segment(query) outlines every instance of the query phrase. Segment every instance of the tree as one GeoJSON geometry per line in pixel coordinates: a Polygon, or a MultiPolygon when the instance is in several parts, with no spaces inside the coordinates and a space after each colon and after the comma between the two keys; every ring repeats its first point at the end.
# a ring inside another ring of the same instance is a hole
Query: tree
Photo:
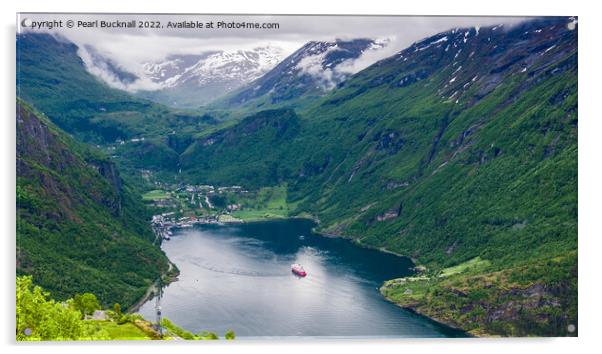
{"type": "Polygon", "coordinates": [[[122,316],[122,311],[121,307],[119,303],[115,303],[114,306],[114,311],[118,319],[119,318],[122,316]]]}
{"type": "Polygon", "coordinates": [[[207,331],[203,331],[199,333],[198,336],[201,340],[217,340],[220,338],[213,332],[207,331]]]}
{"type": "Polygon", "coordinates": [[[235,338],[235,334],[233,330],[228,330],[225,334],[225,339],[228,340],[234,340],[235,338]]]}
{"type": "Polygon", "coordinates": [[[74,298],[73,304],[76,310],[80,311],[84,317],[93,314],[95,310],[99,310],[101,308],[99,303],[95,295],[91,293],[85,293],[81,295],[76,294],[74,298]]]}
{"type": "Polygon", "coordinates": [[[31,276],[24,276],[16,278],[16,338],[18,341],[41,340],[67,340],[90,339],[105,339],[106,333],[95,332],[93,328],[89,327],[85,322],[81,320],[81,313],[72,306],[72,300],[69,300],[65,303],[58,303],[51,299],[48,299],[48,293],[38,286],[33,286],[31,276]]]}

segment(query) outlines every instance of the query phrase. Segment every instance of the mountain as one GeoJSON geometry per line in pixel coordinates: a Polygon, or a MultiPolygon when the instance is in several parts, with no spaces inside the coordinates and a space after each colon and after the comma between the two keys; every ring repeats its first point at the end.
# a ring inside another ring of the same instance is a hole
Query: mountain
{"type": "Polygon", "coordinates": [[[104,80],[109,80],[112,84],[119,83],[122,89],[123,89],[132,84],[138,80],[138,76],[126,70],[109,58],[106,57],[101,54],[91,45],[84,45],[81,51],[78,51],[78,55],[83,56],[87,56],[88,61],[87,68],[93,68],[96,72],[104,74],[104,80]]]}
{"type": "Polygon", "coordinates": [[[16,113],[17,125],[17,275],[32,275],[35,283],[44,287],[57,299],[66,299],[78,293],[93,292],[105,306],[111,306],[116,302],[127,308],[143,296],[150,284],[169,269],[167,257],[160,249],[146,219],[148,215],[139,195],[123,182],[114,164],[97,151],[77,142],[54,125],[44,116],[22,101],[18,100],[16,113]]]}
{"type": "MultiPolygon", "coordinates": [[[[216,124],[216,117],[192,111],[177,110],[136,97],[124,91],[112,88],[88,71],[84,62],[79,56],[80,48],[73,43],[61,37],[40,33],[25,33],[17,35],[17,95],[43,112],[59,127],[84,142],[103,145],[137,141],[135,144],[129,143],[122,146],[125,151],[122,155],[127,164],[139,168],[156,168],[176,170],[178,154],[170,145],[175,140],[186,141],[190,135],[216,124]]],[[[114,63],[91,50],[91,59],[100,65],[117,72],[120,68],[114,63]]],[[[118,74],[124,80],[135,80],[124,71],[118,74]]]]}
{"type": "MultiPolygon", "coordinates": [[[[21,35],[17,42],[19,95],[30,100],[61,127],[87,142],[106,141],[120,137],[138,139],[117,153],[136,168],[152,168],[185,183],[243,186],[249,189],[273,186],[283,189],[290,216],[308,216],[319,222],[316,230],[328,235],[345,237],[360,245],[413,257],[419,271],[417,277],[391,280],[380,289],[388,299],[416,312],[477,335],[528,336],[576,336],[577,312],[577,71],[577,24],[575,18],[551,17],[526,21],[520,24],[455,29],[431,36],[354,74],[348,64],[379,43],[363,40],[309,43],[260,78],[212,103],[216,107],[234,107],[229,117],[248,115],[222,123],[212,116],[175,111],[110,88],[86,71],[74,45],[49,36],[21,35]],[[150,147],[138,137],[152,141],[150,147]]],[[[18,195],[24,206],[31,197],[18,187],[18,195]]],[[[45,210],[33,213],[31,219],[49,214],[45,210]]],[[[64,200],[60,194],[39,200],[64,200]]]]}
{"type": "Polygon", "coordinates": [[[217,101],[215,106],[239,106],[243,105],[260,107],[264,105],[278,104],[305,96],[320,96],[334,88],[351,75],[350,66],[353,60],[361,56],[365,51],[378,50],[386,46],[387,42],[368,39],[362,39],[344,40],[338,39],[332,42],[322,41],[311,41],[293,53],[264,75],[248,85],[217,101]]]}
{"type": "MultiPolygon", "coordinates": [[[[566,329],[577,321],[577,25],[573,18],[538,18],[510,27],[502,25],[480,28],[458,28],[424,39],[350,77],[311,103],[256,113],[225,129],[200,135],[181,155],[182,177],[193,183],[234,184],[252,188],[268,185],[286,185],[290,215],[310,215],[319,222],[319,232],[346,237],[363,246],[382,249],[410,256],[427,269],[421,279],[392,281],[383,290],[384,295],[403,306],[478,335],[576,335],[566,329]]],[[[302,62],[294,58],[315,45],[310,43],[246,89],[228,98],[233,105],[268,97],[267,103],[307,94],[313,87],[288,70],[302,62]]]]}
{"type": "Polygon", "coordinates": [[[139,91],[138,95],[166,105],[181,108],[197,108],[246,84],[260,77],[274,67],[284,56],[282,49],[274,46],[256,47],[251,50],[223,51],[213,51],[202,53],[198,55],[171,55],[163,61],[144,63],[145,74],[155,83],[162,88],[155,91],[139,91]]]}

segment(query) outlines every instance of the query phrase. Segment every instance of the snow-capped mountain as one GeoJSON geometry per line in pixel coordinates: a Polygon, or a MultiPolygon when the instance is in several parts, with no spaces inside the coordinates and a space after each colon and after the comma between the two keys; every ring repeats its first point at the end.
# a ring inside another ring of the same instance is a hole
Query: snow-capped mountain
{"type": "Polygon", "coordinates": [[[206,58],[215,52],[207,52],[199,55],[184,55],[170,56],[163,61],[153,62],[147,62],[143,64],[144,73],[154,82],[158,83],[162,83],[167,87],[171,87],[175,86],[175,82],[180,78],[185,71],[206,58]]]}
{"type": "Polygon", "coordinates": [[[284,49],[272,46],[256,47],[251,50],[223,51],[214,51],[202,53],[198,55],[173,55],[160,62],[152,62],[144,63],[144,74],[155,83],[161,86],[160,90],[138,92],[142,96],[174,107],[189,108],[197,107],[257,79],[270,70],[284,58],[284,49]]]}
{"type": "Polygon", "coordinates": [[[143,62],[139,68],[127,70],[107,56],[100,53],[93,47],[89,45],[82,46],[78,53],[86,65],[87,70],[111,86],[160,103],[179,108],[195,108],[205,104],[210,101],[257,79],[277,65],[286,55],[282,48],[270,45],[247,50],[217,51],[208,51],[197,54],[179,55],[170,55],[165,60],[152,62],[143,62]]]}
{"type": "Polygon", "coordinates": [[[242,104],[266,95],[271,104],[302,96],[309,93],[322,94],[334,88],[355,72],[354,61],[367,51],[376,51],[382,49],[388,44],[387,40],[358,39],[348,40],[338,40],[332,41],[313,41],[309,42],[285,59],[273,69],[258,79],[227,98],[224,102],[228,104],[242,104]]]}
{"type": "Polygon", "coordinates": [[[112,86],[129,91],[141,97],[178,108],[197,108],[224,96],[217,104],[243,104],[260,97],[267,97],[272,104],[307,95],[321,95],[333,89],[357,71],[356,60],[366,53],[376,52],[388,45],[388,41],[362,38],[353,40],[310,41],[285,59],[285,51],[281,48],[269,45],[247,50],[238,50],[208,51],[196,54],[179,55],[171,55],[162,60],[142,63],[138,69],[127,71],[109,58],[103,56],[87,45],[80,53],[89,71],[112,86]]]}
{"type": "Polygon", "coordinates": [[[218,82],[230,81],[244,83],[253,81],[275,66],[283,57],[283,50],[276,47],[268,46],[248,50],[209,52],[198,55],[180,55],[168,57],[166,61],[144,64],[145,73],[155,82],[160,83],[165,89],[182,85],[188,82],[193,82],[200,86],[218,82]]]}

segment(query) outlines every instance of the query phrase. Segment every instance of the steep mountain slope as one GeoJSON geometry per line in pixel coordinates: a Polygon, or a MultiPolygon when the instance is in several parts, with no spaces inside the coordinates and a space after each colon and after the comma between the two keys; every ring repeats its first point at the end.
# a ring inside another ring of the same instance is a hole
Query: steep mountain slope
{"type": "Polygon", "coordinates": [[[105,79],[109,79],[114,83],[119,83],[124,87],[133,83],[140,78],[138,76],[124,69],[118,64],[111,59],[106,57],[101,54],[91,45],[84,45],[78,52],[83,62],[87,61],[86,65],[90,68],[96,69],[105,76],[105,79]]]}
{"type": "MultiPolygon", "coordinates": [[[[168,145],[167,136],[175,130],[182,136],[194,133],[214,123],[214,119],[205,115],[192,112],[173,110],[161,105],[135,97],[123,91],[111,88],[88,72],[84,63],[78,55],[79,48],[74,44],[64,39],[41,33],[25,33],[17,36],[17,95],[47,114],[51,121],[67,132],[86,142],[105,144],[117,141],[145,138],[141,143],[128,145],[128,153],[122,155],[137,167],[153,167],[142,162],[148,162],[150,156],[162,166],[175,169],[177,164],[177,153],[168,145]]],[[[125,72],[120,75],[125,78],[133,79],[125,72]]],[[[109,61],[103,60],[104,65],[113,65],[109,61]]]]}
{"type": "Polygon", "coordinates": [[[230,92],[260,77],[274,67],[284,56],[282,49],[274,46],[256,47],[251,50],[223,51],[215,51],[203,53],[196,55],[172,55],[164,61],[146,63],[144,67],[146,75],[154,82],[161,86],[161,90],[151,91],[140,91],[135,94],[166,105],[181,108],[196,108],[230,92]]]}
{"type": "Polygon", "coordinates": [[[163,273],[169,271],[167,258],[154,241],[155,237],[145,219],[146,212],[139,195],[133,192],[129,186],[123,183],[113,163],[84,145],[77,143],[25,103],[17,101],[17,274],[33,275],[34,282],[48,289],[54,298],[64,299],[77,293],[90,292],[96,293],[103,304],[109,306],[117,302],[126,307],[138,300],[145,292],[147,287],[163,273]]]}
{"type": "Polygon", "coordinates": [[[214,105],[220,107],[244,106],[253,108],[258,107],[283,104],[290,100],[305,97],[320,96],[335,87],[351,75],[346,64],[362,55],[365,51],[382,49],[387,43],[383,41],[375,41],[370,39],[338,40],[332,42],[312,41],[306,44],[281,62],[273,69],[258,79],[248,85],[217,101],[214,105]]]}
{"type": "Polygon", "coordinates": [[[280,109],[259,112],[244,119],[229,129],[217,131],[201,141],[197,141],[181,155],[181,165],[183,169],[184,178],[190,180],[211,182],[219,185],[233,185],[241,182],[245,185],[256,188],[261,186],[272,185],[292,175],[283,172],[279,168],[286,161],[294,160],[294,156],[290,155],[291,151],[286,147],[290,146],[290,142],[298,136],[300,128],[300,119],[293,110],[280,109]],[[266,155],[260,156],[272,147],[266,155]]]}
{"type": "Polygon", "coordinates": [[[205,136],[191,145],[182,156],[183,175],[191,181],[240,184],[249,187],[287,183],[289,202],[299,214],[309,213],[319,219],[321,232],[349,237],[358,243],[411,256],[433,272],[481,257],[478,268],[465,267],[446,278],[432,277],[423,297],[416,296],[400,281],[386,291],[392,299],[449,324],[468,329],[482,328],[482,334],[523,335],[574,335],[566,326],[576,323],[577,195],[577,29],[572,18],[548,18],[533,20],[508,28],[502,26],[456,29],[427,38],[349,78],[328,96],[294,114],[291,110],[272,111],[251,116],[237,126],[205,136]],[[270,135],[266,141],[256,136],[270,135]]]}

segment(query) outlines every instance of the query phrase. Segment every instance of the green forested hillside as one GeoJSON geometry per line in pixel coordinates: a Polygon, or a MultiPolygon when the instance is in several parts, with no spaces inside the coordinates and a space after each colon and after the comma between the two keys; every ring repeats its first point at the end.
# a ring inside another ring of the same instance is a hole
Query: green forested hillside
{"type": "Polygon", "coordinates": [[[453,35],[447,32],[426,40],[361,72],[316,105],[297,113],[290,110],[265,111],[248,117],[233,127],[206,136],[193,143],[182,155],[183,174],[189,181],[240,184],[250,187],[289,182],[289,202],[298,204],[298,212],[308,211],[319,217],[323,231],[357,237],[360,242],[401,252],[439,266],[447,266],[486,252],[487,258],[521,260],[511,247],[520,247],[531,255],[576,246],[577,89],[575,32],[567,31],[553,21],[529,23],[510,32],[497,34],[490,28],[482,28],[477,37],[474,29],[454,31],[459,44],[464,37],[470,38],[461,50],[445,51],[446,42],[438,48],[428,44],[453,35]],[[523,38],[523,33],[544,27],[546,35],[523,38]],[[518,245],[507,241],[521,239],[518,245]]]}
{"type": "MultiPolygon", "coordinates": [[[[324,96],[299,101],[287,96],[286,105],[271,104],[268,96],[253,97],[263,112],[248,107],[230,114],[232,118],[251,111],[246,118],[216,126],[211,117],[180,119],[141,99],[124,109],[118,104],[106,107],[115,91],[91,90],[89,99],[77,88],[63,81],[53,68],[64,64],[28,64],[27,57],[46,45],[21,36],[19,51],[28,67],[19,70],[23,96],[46,110],[51,120],[91,142],[101,138],[88,136],[109,129],[102,140],[150,134],[149,142],[116,150],[118,160],[136,168],[152,168],[174,181],[199,184],[239,185],[256,190],[267,187],[286,188],[286,209],[290,216],[310,216],[319,221],[318,232],[349,238],[360,245],[383,249],[412,257],[421,267],[420,277],[390,281],[380,290],[392,301],[438,320],[483,335],[576,335],[567,328],[577,323],[577,28],[567,28],[568,18],[546,18],[527,21],[512,27],[458,28],[425,39],[357,73],[324,96]],[[48,88],[56,80],[57,96],[48,88]]],[[[33,261],[23,246],[19,269],[39,272],[51,280],[49,265],[41,260],[58,257],[61,269],[70,269],[70,262],[82,262],[81,281],[94,278],[92,286],[100,288],[110,278],[84,276],[91,262],[74,251],[82,248],[105,269],[120,269],[143,265],[133,286],[144,283],[148,258],[142,257],[132,264],[109,242],[99,248],[87,247],[86,235],[92,232],[112,240],[119,229],[126,235],[131,223],[114,225],[114,192],[105,183],[85,190],[103,190],[95,198],[81,191],[92,171],[78,167],[66,169],[70,181],[77,181],[74,191],[57,188],[65,172],[53,174],[57,166],[48,167],[48,157],[28,152],[37,158],[23,165],[33,172],[18,178],[18,192],[26,222],[19,228],[23,244],[41,254],[54,249],[32,236],[39,232],[74,235],[73,254],[54,252],[37,260],[44,266],[29,266],[33,261]],[[93,213],[92,220],[111,219],[106,225],[79,222],[93,213]],[[53,214],[50,202],[59,204],[60,218],[53,214]],[[89,199],[106,206],[96,211],[89,199]],[[72,206],[73,195],[86,202],[72,206]],[[39,189],[33,179],[49,182],[39,189]]],[[[71,68],[81,80],[95,80],[80,63],[71,62],[71,68]]],[[[50,49],[60,58],[63,52],[73,58],[76,49],[67,45],[63,50],[54,43],[50,49]]],[[[79,166],[96,161],[81,152],[79,158],[68,158],[79,166]]],[[[76,285],[56,283],[56,292],[76,285]]],[[[60,148],[50,156],[71,156],[60,148]]]]}
{"type": "Polygon", "coordinates": [[[287,148],[300,131],[300,119],[293,110],[280,109],[263,111],[245,118],[229,129],[217,131],[206,138],[196,142],[181,154],[181,164],[185,174],[184,178],[202,183],[213,183],[221,185],[243,183],[244,185],[256,188],[277,183],[284,178],[291,176],[281,170],[283,166],[298,162],[287,148]]]}
{"type": "Polygon", "coordinates": [[[126,308],[142,297],[149,285],[168,269],[167,258],[154,241],[154,236],[147,222],[148,215],[139,195],[121,180],[114,164],[97,152],[75,141],[22,101],[17,101],[17,273],[32,275],[35,283],[49,290],[55,299],[64,299],[77,293],[94,292],[105,306],[119,303],[126,308]]]}
{"type": "MultiPolygon", "coordinates": [[[[193,143],[182,156],[183,175],[191,181],[224,182],[252,187],[286,183],[293,216],[310,214],[320,220],[320,232],[348,237],[365,246],[380,248],[411,256],[433,272],[480,256],[489,262],[472,275],[511,273],[525,281],[510,281],[511,276],[499,276],[501,291],[480,303],[472,301],[470,315],[461,314],[453,301],[432,302],[446,304],[451,323],[461,327],[469,323],[481,323],[487,334],[512,334],[569,335],[565,326],[576,321],[577,190],[577,31],[567,30],[565,18],[530,21],[507,30],[500,27],[457,29],[428,38],[362,71],[320,101],[295,113],[286,109],[255,114],[232,128],[207,135],[193,143]],[[508,326],[490,325],[502,317],[491,315],[512,303],[520,305],[524,288],[539,287],[538,299],[551,298],[550,304],[525,314],[525,319],[508,326]],[[278,127],[279,135],[272,125],[263,123],[267,115],[278,127]],[[547,269],[547,275],[534,269],[547,269]]],[[[461,272],[436,285],[448,289],[469,276],[461,272]]],[[[428,314],[429,303],[421,303],[416,309],[428,314]]],[[[493,285],[474,281],[474,290],[493,285]]]]}
{"type": "Polygon", "coordinates": [[[122,146],[125,165],[133,167],[176,171],[178,155],[175,147],[170,139],[186,137],[216,123],[212,116],[192,111],[175,110],[153,102],[135,97],[123,91],[112,88],[87,71],[84,63],[78,55],[79,47],[63,38],[42,33],[25,33],[17,36],[17,95],[44,113],[54,124],[84,142],[104,145],[132,139],[145,139],[139,143],[122,146]]]}

